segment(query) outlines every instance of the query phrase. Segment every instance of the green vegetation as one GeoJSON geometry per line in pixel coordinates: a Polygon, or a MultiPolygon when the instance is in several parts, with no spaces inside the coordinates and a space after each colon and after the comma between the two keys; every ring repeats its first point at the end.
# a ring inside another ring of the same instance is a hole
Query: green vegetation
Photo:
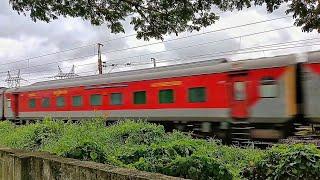
{"type": "Polygon", "coordinates": [[[56,154],[60,156],[109,164],[121,167],[132,168],[152,172],[158,172],[168,175],[194,179],[300,179],[309,179],[312,177],[320,177],[320,152],[314,146],[308,145],[282,145],[274,147],[269,150],[259,150],[251,148],[240,148],[224,146],[213,140],[194,139],[190,136],[177,131],[170,133],[166,133],[163,126],[153,124],[142,121],[134,121],[128,120],[119,122],[106,128],[102,120],[96,119],[89,120],[79,124],[64,123],[59,121],[54,121],[47,118],[43,122],[24,126],[15,126],[9,122],[0,122],[0,134],[1,138],[0,145],[9,147],[34,151],[45,151],[56,154]]]}

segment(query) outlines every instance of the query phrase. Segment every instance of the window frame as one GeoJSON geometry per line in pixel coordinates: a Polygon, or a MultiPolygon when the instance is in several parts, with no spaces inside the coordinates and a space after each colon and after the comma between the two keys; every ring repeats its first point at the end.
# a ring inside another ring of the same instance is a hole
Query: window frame
{"type": "Polygon", "coordinates": [[[234,92],[233,99],[235,101],[246,101],[247,99],[247,82],[245,81],[235,81],[233,87],[233,94],[234,92]],[[242,86],[243,84],[241,91],[241,97],[239,97],[237,93],[239,93],[237,88],[237,84],[240,84],[240,82],[242,86]]]}
{"type": "Polygon", "coordinates": [[[74,95],[76,96],[72,96],[72,107],[79,107],[83,106],[83,96],[79,95],[74,95]],[[80,98],[80,104],[79,105],[75,105],[75,102],[74,104],[75,101],[74,102],[75,99],[76,98],[80,98]]]}
{"type": "Polygon", "coordinates": [[[175,103],[175,93],[174,89],[160,89],[158,92],[158,100],[159,104],[171,104],[175,103]],[[161,93],[166,91],[171,91],[172,93],[172,97],[170,103],[169,101],[163,102],[161,97],[161,93]]]}
{"type": "Polygon", "coordinates": [[[31,109],[36,108],[36,99],[34,98],[29,98],[28,103],[28,107],[31,109]],[[31,105],[31,101],[35,102],[33,104],[33,108],[31,105]]]}
{"type": "Polygon", "coordinates": [[[109,100],[110,105],[116,106],[119,105],[123,105],[123,93],[119,92],[112,92],[114,93],[110,93],[110,102],[109,100]],[[114,103],[113,100],[113,96],[115,95],[120,95],[120,103],[114,103]]]}
{"type": "Polygon", "coordinates": [[[134,92],[133,93],[133,104],[138,105],[147,104],[147,95],[146,91],[136,91],[134,92]],[[135,96],[139,93],[144,93],[144,99],[143,103],[137,102],[136,97],[138,96],[135,96]]]}
{"type": "Polygon", "coordinates": [[[102,106],[103,102],[103,98],[101,94],[91,94],[90,97],[90,106],[102,106]],[[100,104],[97,104],[93,103],[92,99],[95,95],[96,96],[100,98],[99,103],[100,104]]]}
{"type": "Polygon", "coordinates": [[[191,103],[200,103],[207,102],[207,88],[203,86],[197,86],[199,87],[194,87],[188,88],[188,102],[191,103]],[[202,89],[204,94],[204,95],[203,99],[199,100],[195,100],[195,101],[192,100],[191,91],[195,90],[193,91],[199,90],[197,89],[202,89]]]}
{"type": "Polygon", "coordinates": [[[57,96],[56,99],[56,107],[57,107],[61,108],[66,106],[66,104],[65,97],[63,96],[57,96]],[[63,99],[63,105],[59,105],[59,99],[63,99]]]}
{"type": "Polygon", "coordinates": [[[41,100],[41,107],[44,108],[49,108],[50,106],[50,98],[48,97],[43,97],[41,100]],[[48,103],[46,107],[44,104],[44,103],[46,99],[48,103]]]}
{"type": "Polygon", "coordinates": [[[259,97],[262,98],[275,98],[279,97],[279,86],[277,80],[272,77],[269,76],[261,78],[259,85],[259,97]],[[265,96],[262,92],[263,88],[265,88],[265,86],[274,86],[274,90],[275,92],[273,96],[265,96]]]}

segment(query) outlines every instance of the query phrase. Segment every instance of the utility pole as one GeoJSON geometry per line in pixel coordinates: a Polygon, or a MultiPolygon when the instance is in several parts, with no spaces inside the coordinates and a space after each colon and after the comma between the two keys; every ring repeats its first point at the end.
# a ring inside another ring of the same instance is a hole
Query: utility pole
{"type": "Polygon", "coordinates": [[[100,43],[96,44],[98,45],[98,68],[99,74],[102,74],[103,72],[103,68],[101,56],[101,47],[104,45],[100,43]]]}
{"type": "Polygon", "coordinates": [[[156,59],[155,58],[151,58],[151,60],[153,63],[153,67],[156,68],[156,59]]]}

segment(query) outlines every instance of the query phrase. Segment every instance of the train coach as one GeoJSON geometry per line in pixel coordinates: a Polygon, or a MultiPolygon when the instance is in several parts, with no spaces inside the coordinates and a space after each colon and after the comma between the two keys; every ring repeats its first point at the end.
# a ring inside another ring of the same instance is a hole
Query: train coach
{"type": "Polygon", "coordinates": [[[42,118],[48,116],[59,119],[79,120],[94,117],[104,117],[109,123],[123,118],[142,119],[163,124],[167,130],[178,129],[213,136],[218,136],[223,138],[260,139],[276,140],[288,136],[292,131],[294,122],[320,122],[320,108],[317,104],[320,99],[320,52],[308,52],[306,56],[306,62],[298,62],[295,54],[229,62],[224,59],[220,59],[138,70],[98,75],[79,77],[73,79],[55,80],[40,82],[27,86],[9,89],[1,89],[0,107],[3,107],[1,115],[7,119],[25,122],[42,118]]]}

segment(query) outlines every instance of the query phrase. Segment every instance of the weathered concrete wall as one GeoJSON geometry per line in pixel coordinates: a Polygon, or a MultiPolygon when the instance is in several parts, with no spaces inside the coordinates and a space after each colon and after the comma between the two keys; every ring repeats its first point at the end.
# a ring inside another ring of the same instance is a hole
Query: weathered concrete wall
{"type": "Polygon", "coordinates": [[[160,180],[164,179],[175,180],[180,178],[169,177],[164,175],[139,171],[130,169],[120,168],[108,165],[98,163],[82,161],[60,157],[46,153],[40,152],[29,152],[0,147],[0,180],[100,180],[104,179],[121,180],[144,180],[149,179],[160,180]]]}

